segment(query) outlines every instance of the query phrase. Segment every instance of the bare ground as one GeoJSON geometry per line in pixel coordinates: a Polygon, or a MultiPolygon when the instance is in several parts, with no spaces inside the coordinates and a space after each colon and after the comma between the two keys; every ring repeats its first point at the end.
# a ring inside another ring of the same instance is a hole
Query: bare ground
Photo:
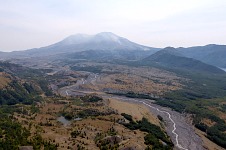
{"type": "MultiPolygon", "coordinates": [[[[176,131],[175,131],[178,135],[179,136],[178,141],[181,146],[186,149],[191,150],[204,150],[202,138],[197,135],[193,127],[185,116],[177,112],[171,110],[154,104],[149,101],[137,99],[118,97],[115,98],[124,101],[126,101],[132,103],[138,104],[143,101],[144,101],[152,106],[161,110],[164,110],[170,113],[172,118],[176,124],[176,131]],[[139,101],[141,102],[136,102],[139,101]]],[[[175,149],[178,150],[176,149],[180,150],[181,148],[176,147],[176,140],[175,142],[176,137],[175,136],[172,132],[173,128],[173,124],[169,118],[165,113],[160,112],[153,108],[148,108],[150,112],[156,116],[159,115],[163,117],[166,130],[171,139],[175,145],[175,149]]]]}
{"type": "Polygon", "coordinates": [[[137,104],[131,103],[126,102],[115,99],[109,99],[109,106],[117,110],[119,114],[124,113],[128,114],[132,116],[137,120],[141,120],[143,117],[147,118],[150,122],[156,125],[160,126],[160,125],[159,121],[157,117],[151,113],[150,112],[148,108],[141,104],[137,104]]]}

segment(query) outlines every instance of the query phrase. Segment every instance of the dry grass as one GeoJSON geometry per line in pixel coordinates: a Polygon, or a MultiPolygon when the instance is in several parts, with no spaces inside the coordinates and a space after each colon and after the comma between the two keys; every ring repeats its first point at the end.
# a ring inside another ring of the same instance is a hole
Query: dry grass
{"type": "Polygon", "coordinates": [[[215,115],[222,119],[226,121],[226,113],[223,112],[218,109],[220,108],[212,107],[208,107],[208,109],[215,113],[215,115]]]}
{"type": "Polygon", "coordinates": [[[141,104],[137,104],[126,102],[121,101],[119,100],[113,99],[109,99],[109,106],[117,110],[119,114],[124,113],[128,114],[132,116],[137,120],[141,120],[143,117],[147,118],[150,122],[156,125],[160,126],[160,124],[158,118],[156,117],[152,114],[151,113],[148,108],[141,104]]]}
{"type": "Polygon", "coordinates": [[[96,81],[92,82],[92,84],[86,84],[82,85],[82,88],[87,89],[98,90],[102,91],[106,89],[108,89],[114,91],[128,92],[131,91],[138,93],[142,93],[160,95],[168,91],[181,89],[180,88],[184,85],[180,84],[181,79],[182,80],[187,80],[176,76],[175,74],[170,72],[154,68],[146,67],[130,67],[121,65],[97,64],[82,64],[85,66],[100,66],[102,69],[103,73],[98,77],[96,81]]]}
{"type": "Polygon", "coordinates": [[[175,90],[179,88],[178,86],[172,86],[161,83],[156,83],[152,80],[138,76],[138,75],[117,74],[116,74],[112,74],[114,75],[107,75],[100,79],[102,80],[95,85],[100,88],[102,90],[108,88],[118,91],[126,91],[124,92],[132,91],[136,93],[144,93],[155,94],[159,95],[163,93],[164,92],[171,90],[175,90]]]}
{"type": "Polygon", "coordinates": [[[8,82],[9,84],[11,80],[11,76],[10,75],[3,72],[0,72],[0,89],[1,89],[8,85],[8,82]]]}
{"type": "MultiPolygon", "coordinates": [[[[66,108],[66,105],[55,102],[49,99],[48,102],[41,103],[37,106],[40,107],[40,112],[32,115],[31,114],[25,115],[17,114],[13,114],[22,125],[30,130],[33,136],[37,132],[41,134],[44,139],[52,142],[59,145],[58,149],[63,150],[68,148],[73,149],[77,149],[77,144],[81,145],[87,149],[91,149],[95,150],[99,149],[96,144],[95,141],[96,136],[100,133],[104,135],[104,137],[109,137],[109,132],[112,127],[114,128],[117,135],[121,140],[119,144],[119,150],[128,147],[132,147],[138,149],[145,149],[146,145],[144,143],[144,137],[146,133],[142,132],[138,130],[132,131],[128,129],[122,125],[117,123],[116,120],[124,118],[122,116],[116,113],[116,114],[94,117],[89,117],[80,121],[74,121],[70,126],[64,126],[57,121],[57,114],[64,109],[70,111],[76,108],[84,109],[91,108],[97,109],[104,112],[106,109],[110,109],[114,108],[117,112],[122,113],[122,112],[130,114],[139,121],[143,117],[148,118],[150,122],[159,125],[158,119],[149,113],[148,109],[144,106],[138,104],[134,104],[111,99],[110,101],[104,101],[102,105],[98,105],[93,103],[89,105],[83,106],[72,105],[66,108]],[[72,138],[70,133],[75,130],[79,131],[82,133],[75,138],[72,138]],[[45,125],[47,122],[52,124],[52,126],[45,125]],[[30,129],[29,124],[32,124],[30,129]]],[[[29,110],[29,106],[23,108],[29,110]]],[[[58,102],[62,102],[62,100],[58,100],[58,102]]]]}
{"type": "Polygon", "coordinates": [[[206,133],[203,132],[197,129],[195,129],[195,132],[202,138],[203,142],[203,146],[208,150],[224,150],[224,148],[222,148],[208,139],[207,137],[206,139],[206,133]]]}
{"type": "Polygon", "coordinates": [[[205,118],[204,119],[203,117],[202,122],[208,126],[209,127],[211,127],[215,125],[217,123],[212,121],[212,120],[205,118]]]}
{"type": "Polygon", "coordinates": [[[117,133],[118,136],[122,138],[122,140],[119,144],[120,146],[119,150],[120,149],[124,147],[135,147],[138,149],[145,149],[146,145],[144,143],[144,138],[145,134],[143,132],[139,131],[132,131],[119,124],[110,121],[95,119],[96,120],[91,119],[87,119],[75,123],[76,128],[79,129],[87,134],[85,135],[90,138],[88,140],[79,138],[75,140],[80,141],[87,143],[86,148],[89,149],[98,149],[100,148],[96,147],[95,142],[92,140],[95,139],[97,133],[107,133],[110,128],[113,127],[117,133]]]}

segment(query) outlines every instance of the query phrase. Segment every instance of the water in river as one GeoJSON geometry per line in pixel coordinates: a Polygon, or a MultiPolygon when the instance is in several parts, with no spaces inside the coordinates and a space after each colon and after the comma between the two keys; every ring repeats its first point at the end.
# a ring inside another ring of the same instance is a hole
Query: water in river
{"type": "Polygon", "coordinates": [[[71,124],[71,121],[70,121],[66,119],[64,118],[66,117],[61,116],[57,118],[57,121],[61,122],[64,126],[67,126],[71,124]]]}

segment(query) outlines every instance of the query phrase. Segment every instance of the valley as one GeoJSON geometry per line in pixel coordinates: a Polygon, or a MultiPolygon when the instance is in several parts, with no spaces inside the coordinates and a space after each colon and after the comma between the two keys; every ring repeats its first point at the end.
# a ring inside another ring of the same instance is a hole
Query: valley
{"type": "Polygon", "coordinates": [[[174,0],[56,0],[0,0],[0,150],[226,150],[226,14],[226,0],[192,0],[188,1],[174,0]]]}
{"type": "MultiPolygon", "coordinates": [[[[137,119],[141,118],[139,114],[141,112],[138,107],[139,112],[134,110],[138,109],[134,105],[132,112],[131,109],[127,110],[128,106],[134,104],[147,106],[146,109],[146,114],[150,113],[155,115],[154,116],[156,117],[149,119],[153,122],[158,115],[162,116],[164,120],[164,125],[166,129],[168,135],[169,135],[176,146],[175,149],[196,149],[198,150],[205,149],[201,143],[202,143],[202,139],[198,136],[197,136],[193,126],[192,127],[191,121],[189,116],[183,115],[169,109],[153,104],[154,101],[151,101],[146,99],[128,98],[121,96],[108,95],[102,92],[89,89],[83,88],[86,87],[90,87],[87,85],[91,84],[93,86],[97,85],[97,82],[100,82],[100,79],[98,81],[95,77],[100,78],[96,76],[92,74],[93,78],[93,81],[89,75],[86,81],[83,77],[80,81],[78,81],[76,85],[66,87],[63,89],[71,92],[68,92],[67,96],[71,96],[71,95],[75,96],[79,91],[80,95],[82,92],[84,95],[88,93],[97,93],[105,99],[109,99],[111,100],[110,106],[120,111],[118,112],[123,112],[129,114],[133,116],[136,116],[137,119]],[[80,92],[79,88],[81,86],[82,90],[80,92]],[[126,102],[129,104],[122,104],[126,102]],[[111,104],[112,103],[117,103],[115,104],[111,104]]],[[[206,149],[207,148],[212,144],[210,143],[209,145],[205,145],[206,149]]],[[[215,146],[215,148],[220,148],[217,146],[215,146]]],[[[159,124],[159,122],[158,122],[154,124],[159,124]]],[[[65,92],[60,92],[63,93],[67,93],[65,92]]],[[[62,90],[61,88],[60,91],[62,90]]]]}
{"type": "MultiPolygon", "coordinates": [[[[57,149],[62,150],[66,149],[79,150],[92,149],[147,150],[151,149],[176,150],[210,150],[214,149],[223,150],[226,146],[226,98],[226,73],[217,66],[203,62],[201,58],[195,59],[191,54],[194,48],[189,48],[186,53],[183,48],[175,48],[169,47],[161,49],[144,46],[135,43],[111,33],[101,33],[93,36],[76,35],[68,37],[62,41],[43,48],[5,54],[3,60],[0,64],[0,111],[2,117],[0,121],[0,150],[20,148],[24,146],[32,146],[34,150],[57,149]],[[16,127],[15,133],[10,129],[16,127]],[[7,123],[10,128],[5,128],[7,123]]],[[[210,47],[205,45],[205,49],[210,47]]],[[[208,54],[214,52],[210,50],[208,54]]]]}

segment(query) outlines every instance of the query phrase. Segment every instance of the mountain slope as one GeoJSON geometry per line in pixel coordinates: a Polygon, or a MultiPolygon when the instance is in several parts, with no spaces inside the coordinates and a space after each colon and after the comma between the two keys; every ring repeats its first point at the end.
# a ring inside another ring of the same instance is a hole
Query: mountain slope
{"type": "Polygon", "coordinates": [[[122,50],[109,51],[101,50],[88,50],[86,51],[71,53],[63,55],[61,53],[62,58],[68,59],[66,58],[75,59],[81,59],[88,60],[99,61],[103,61],[116,60],[114,59],[121,60],[139,60],[144,58],[148,55],[155,53],[155,51],[148,51],[130,50],[132,51],[122,50]]]}
{"type": "Polygon", "coordinates": [[[44,74],[41,71],[27,68],[18,65],[5,62],[0,62],[0,105],[12,105],[20,103],[27,104],[31,104],[36,101],[40,101],[41,97],[39,96],[45,94],[45,95],[49,94],[49,90],[47,81],[42,81],[45,79],[39,79],[39,77],[44,78],[44,74]]]}
{"type": "Polygon", "coordinates": [[[18,52],[13,52],[9,55],[24,56],[31,57],[44,56],[60,54],[65,53],[71,53],[84,51],[91,50],[113,51],[122,51],[120,50],[127,51],[144,51],[149,50],[155,52],[159,49],[157,48],[152,48],[145,46],[140,45],[130,41],[128,39],[121,37],[109,32],[104,32],[94,35],[90,35],[80,34],[72,35],[59,42],[52,45],[40,48],[32,49],[24,51],[18,52]]]}
{"type": "Polygon", "coordinates": [[[206,64],[198,60],[196,60],[192,58],[188,58],[183,56],[179,53],[177,49],[169,47],[163,49],[148,57],[143,59],[141,62],[143,64],[149,64],[161,66],[169,68],[173,68],[176,69],[193,71],[205,73],[211,73],[220,74],[224,74],[225,72],[218,68],[211,65],[206,64]]]}
{"type": "Polygon", "coordinates": [[[75,51],[94,50],[148,50],[151,48],[144,46],[140,45],[132,42],[126,39],[127,38],[120,37],[112,33],[108,32],[104,32],[94,35],[89,35],[79,34],[73,35],[68,37],[62,41],[52,45],[49,47],[55,47],[68,46],[68,48],[72,48],[75,51]]]}
{"type": "MultiPolygon", "coordinates": [[[[123,58],[121,59],[137,60],[154,53],[160,50],[159,48],[154,48],[145,46],[132,42],[125,38],[121,37],[109,32],[104,32],[94,35],[78,34],[72,35],[68,37],[61,41],[46,47],[38,48],[31,49],[23,51],[5,52],[0,52],[0,60],[5,60],[17,58],[41,57],[46,56],[53,56],[60,59],[62,54],[68,54],[69,57],[71,53],[76,59],[82,54],[77,52],[87,53],[90,51],[97,53],[101,56],[105,56],[102,58],[107,58],[106,55],[114,55],[109,57],[117,57],[113,59],[123,58]],[[86,50],[88,52],[82,52],[86,50]]],[[[180,55],[186,57],[191,58],[202,61],[202,62],[222,68],[226,68],[226,45],[221,45],[209,44],[211,45],[182,48],[177,48],[176,55],[180,55]]],[[[93,59],[90,54],[89,58],[93,59]]],[[[98,58],[101,59],[101,57],[98,58]]]]}
{"type": "Polygon", "coordinates": [[[206,63],[209,64],[219,67],[226,68],[226,45],[221,45],[209,44],[211,45],[201,46],[185,48],[178,48],[177,50],[182,54],[187,57],[196,59],[206,63]]]}

